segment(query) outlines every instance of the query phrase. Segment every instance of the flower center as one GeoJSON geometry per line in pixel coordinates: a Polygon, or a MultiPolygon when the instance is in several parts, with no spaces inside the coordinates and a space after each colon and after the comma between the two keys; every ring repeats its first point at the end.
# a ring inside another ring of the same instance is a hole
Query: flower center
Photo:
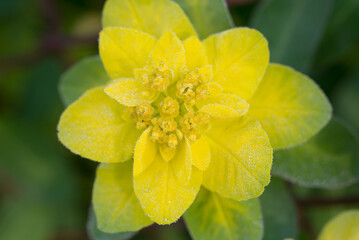
{"type": "Polygon", "coordinates": [[[198,127],[208,126],[209,122],[209,115],[205,113],[196,111],[195,103],[208,97],[213,93],[214,89],[211,82],[212,76],[212,66],[208,66],[190,71],[185,67],[182,69],[180,78],[176,84],[171,86],[174,78],[173,71],[166,66],[162,61],[157,65],[149,66],[134,70],[135,78],[141,82],[146,88],[160,92],[158,99],[154,103],[145,102],[135,107],[128,108],[128,112],[135,121],[138,129],[143,129],[151,126],[152,130],[150,140],[159,144],[162,157],[167,161],[173,158],[178,145],[184,136],[191,142],[194,142],[201,137],[198,127]]]}
{"type": "Polygon", "coordinates": [[[206,126],[209,122],[209,114],[198,112],[197,113],[187,112],[183,115],[180,115],[180,106],[177,101],[170,97],[165,97],[158,105],[158,107],[154,107],[149,103],[143,103],[135,107],[128,108],[128,111],[132,117],[136,122],[137,129],[143,129],[152,126],[152,132],[150,138],[150,140],[159,144],[161,153],[165,160],[169,160],[174,157],[176,148],[183,136],[186,136],[190,142],[194,142],[202,136],[196,128],[200,126],[206,126]]]}

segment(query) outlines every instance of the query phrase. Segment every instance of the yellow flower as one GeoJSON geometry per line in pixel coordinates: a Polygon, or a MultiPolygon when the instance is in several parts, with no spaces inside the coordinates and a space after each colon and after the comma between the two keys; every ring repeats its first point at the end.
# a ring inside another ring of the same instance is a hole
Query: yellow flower
{"type": "MultiPolygon", "coordinates": [[[[276,64],[269,64],[269,52],[266,39],[256,30],[247,28],[237,28],[213,35],[202,41],[198,39],[189,21],[177,5],[168,0],[157,0],[141,5],[143,1],[132,1],[137,7],[142,5],[141,11],[155,11],[159,6],[170,11],[159,19],[151,19],[141,25],[139,20],[134,24],[132,19],[123,19],[119,11],[124,12],[128,6],[122,1],[109,1],[104,13],[105,27],[100,34],[99,45],[101,59],[112,80],[107,85],[89,90],[65,110],[58,125],[58,135],[62,143],[75,153],[89,159],[103,163],[98,169],[94,192],[94,207],[98,218],[108,218],[114,222],[118,206],[130,203],[124,218],[128,221],[135,219],[136,225],[129,226],[122,231],[136,230],[151,222],[148,218],[159,224],[169,224],[177,220],[193,202],[201,186],[228,198],[242,200],[258,197],[269,183],[272,160],[272,148],[290,147],[308,139],[326,124],[331,114],[331,107],[323,94],[309,78],[287,67],[276,64]],[[123,191],[135,193],[124,196],[123,191]]],[[[106,230],[107,226],[102,224],[101,229],[106,230]]]]}

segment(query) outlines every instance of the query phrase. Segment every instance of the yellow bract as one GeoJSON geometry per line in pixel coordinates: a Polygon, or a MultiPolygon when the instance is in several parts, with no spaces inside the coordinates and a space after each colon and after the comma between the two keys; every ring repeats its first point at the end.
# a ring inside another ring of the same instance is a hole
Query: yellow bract
{"type": "Polygon", "coordinates": [[[226,93],[222,93],[217,95],[217,96],[200,101],[197,105],[200,112],[204,112],[215,118],[222,119],[232,118],[239,117],[245,115],[248,111],[250,106],[246,101],[239,97],[233,94],[226,93]]]}
{"type": "Polygon", "coordinates": [[[90,159],[101,162],[121,162],[126,161],[132,158],[135,144],[141,133],[136,128],[134,123],[123,118],[123,113],[124,107],[119,104],[104,93],[104,89],[101,87],[89,90],[81,97],[67,108],[61,116],[58,126],[58,136],[61,142],[75,153],[90,159]]]}
{"type": "Polygon", "coordinates": [[[136,231],[152,223],[152,222],[144,213],[134,192],[131,173],[132,167],[132,161],[125,162],[127,163],[107,164],[102,164],[98,167],[93,192],[93,206],[96,213],[97,225],[103,231],[107,232],[130,231],[136,231]]]}
{"type": "Polygon", "coordinates": [[[193,158],[192,153],[191,146],[188,139],[187,138],[183,138],[179,144],[179,145],[176,150],[176,154],[172,160],[171,159],[172,170],[173,172],[181,182],[183,185],[187,185],[189,183],[192,171],[192,166],[193,158]]]}
{"type": "Polygon", "coordinates": [[[324,94],[314,82],[306,76],[288,67],[276,64],[270,64],[262,81],[253,97],[250,101],[249,115],[258,120],[269,135],[273,148],[284,148],[293,146],[305,141],[311,137],[327,124],[331,117],[332,108],[324,94]]]}
{"type": "Polygon", "coordinates": [[[104,8],[103,15],[103,27],[116,26],[130,28],[140,30],[148,33],[156,37],[160,37],[166,30],[170,30],[176,33],[179,38],[183,40],[190,36],[197,35],[192,25],[186,15],[177,4],[169,0],[107,0],[104,8]]]}
{"type": "Polygon", "coordinates": [[[328,223],[326,224],[319,237],[318,240],[355,240],[359,239],[359,210],[349,210],[347,211],[342,213],[333,219],[328,223]]]}
{"type": "Polygon", "coordinates": [[[221,85],[226,92],[232,93],[246,100],[250,98],[255,91],[263,76],[269,61],[269,53],[267,41],[258,31],[247,28],[237,28],[217,34],[211,36],[203,42],[209,61],[214,67],[214,80],[221,85]]]}
{"type": "Polygon", "coordinates": [[[106,86],[90,90],[65,110],[58,125],[59,137],[65,146],[84,157],[97,161],[111,163],[122,162],[134,158],[126,164],[104,164],[99,167],[94,190],[94,204],[100,229],[107,231],[133,231],[151,222],[140,210],[137,199],[145,214],[158,224],[169,224],[177,220],[192,203],[202,184],[208,189],[228,198],[242,200],[258,197],[269,183],[273,152],[269,139],[276,148],[291,146],[307,139],[321,129],[330,118],[331,108],[324,95],[311,80],[291,69],[278,65],[270,65],[268,69],[269,54],[267,41],[258,31],[247,28],[237,28],[210,36],[202,42],[198,39],[186,16],[175,2],[167,0],[107,0],[103,21],[105,27],[100,34],[99,44],[100,56],[111,80],[106,86]],[[128,222],[118,225],[120,218],[128,222]]]}
{"type": "Polygon", "coordinates": [[[152,102],[158,97],[157,92],[151,90],[144,87],[140,82],[135,79],[127,78],[123,78],[115,81],[106,86],[105,91],[107,95],[116,100],[121,104],[125,106],[132,107],[137,106],[146,102],[152,102]]]}
{"type": "Polygon", "coordinates": [[[202,181],[202,172],[194,167],[192,169],[192,173],[190,177],[190,181],[186,184],[184,184],[185,180],[180,178],[174,173],[178,166],[174,166],[173,161],[167,162],[162,159],[158,154],[156,158],[149,168],[139,175],[134,177],[134,186],[135,192],[145,213],[154,221],[159,224],[169,224],[177,220],[193,202],[200,188],[202,181]]]}
{"type": "Polygon", "coordinates": [[[148,63],[149,56],[156,42],[156,39],[150,35],[133,29],[117,28],[110,27],[104,29],[100,34],[100,44],[99,49],[101,58],[107,72],[112,79],[123,77],[134,77],[133,70],[136,68],[142,67],[148,63]]]}
{"type": "Polygon", "coordinates": [[[173,83],[178,77],[181,69],[185,64],[185,51],[184,47],[182,43],[175,33],[171,31],[166,31],[157,42],[157,43],[153,50],[152,55],[152,62],[159,64],[163,62],[164,64],[174,72],[174,79],[171,79],[173,83]]]}
{"type": "Polygon", "coordinates": [[[158,152],[158,149],[155,143],[150,140],[150,136],[152,131],[151,127],[144,131],[139,139],[136,144],[136,147],[134,153],[134,160],[133,175],[136,176],[141,173],[152,163],[156,156],[158,152]]]}
{"type": "Polygon", "coordinates": [[[237,200],[244,200],[257,197],[263,192],[264,188],[270,182],[270,172],[272,160],[272,149],[266,133],[261,127],[258,121],[253,119],[244,117],[233,120],[220,121],[212,124],[210,129],[203,134],[208,142],[211,150],[211,160],[208,169],[205,171],[203,185],[210,190],[219,193],[223,196],[237,200]]]}
{"type": "Polygon", "coordinates": [[[199,111],[207,114],[212,117],[220,119],[235,118],[241,116],[232,108],[224,105],[216,104],[210,104],[203,106],[199,111]]]}
{"type": "Polygon", "coordinates": [[[190,37],[183,42],[184,48],[185,48],[186,60],[186,65],[190,72],[197,68],[201,68],[207,65],[208,65],[208,61],[205,50],[202,44],[198,38],[193,36],[194,37],[190,37]]]}
{"type": "Polygon", "coordinates": [[[205,138],[201,138],[191,144],[192,155],[193,159],[193,165],[199,169],[199,170],[204,171],[206,170],[210,162],[211,156],[211,155],[210,149],[208,143],[205,138]]]}

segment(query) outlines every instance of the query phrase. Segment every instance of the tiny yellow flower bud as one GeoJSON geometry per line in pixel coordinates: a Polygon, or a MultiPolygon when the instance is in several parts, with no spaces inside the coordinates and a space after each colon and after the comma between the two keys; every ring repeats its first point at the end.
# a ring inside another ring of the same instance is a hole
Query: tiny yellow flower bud
{"type": "Polygon", "coordinates": [[[135,78],[141,82],[143,86],[161,92],[165,91],[169,85],[173,78],[173,71],[166,66],[163,62],[161,62],[156,66],[147,66],[141,69],[135,69],[134,72],[135,78]]]}
{"type": "Polygon", "coordinates": [[[152,107],[150,103],[145,102],[136,107],[136,111],[137,117],[139,120],[150,121],[154,112],[154,108],[152,107]]]}
{"type": "Polygon", "coordinates": [[[167,132],[171,132],[176,130],[177,128],[177,124],[174,120],[173,118],[169,117],[161,117],[159,120],[159,125],[163,131],[167,133],[167,132]]]}
{"type": "Polygon", "coordinates": [[[160,110],[161,115],[166,116],[170,116],[174,118],[178,116],[179,114],[179,106],[178,102],[170,97],[166,97],[160,104],[159,108],[160,110]]]}
{"type": "Polygon", "coordinates": [[[147,127],[148,125],[149,127],[149,122],[143,121],[144,120],[140,120],[136,122],[136,125],[137,129],[143,129],[147,127]]]}
{"type": "Polygon", "coordinates": [[[171,134],[168,136],[168,140],[167,144],[170,148],[174,149],[178,144],[178,140],[176,135],[175,134],[171,134]]]}

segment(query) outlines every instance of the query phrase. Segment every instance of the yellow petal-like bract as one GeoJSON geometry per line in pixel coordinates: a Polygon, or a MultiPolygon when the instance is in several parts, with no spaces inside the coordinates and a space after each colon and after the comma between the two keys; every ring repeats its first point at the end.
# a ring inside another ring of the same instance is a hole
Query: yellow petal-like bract
{"type": "Polygon", "coordinates": [[[205,171],[208,167],[210,162],[211,156],[210,149],[207,140],[203,138],[200,138],[200,139],[191,144],[191,148],[193,160],[193,165],[202,171],[205,171]]]}
{"type": "Polygon", "coordinates": [[[151,90],[146,89],[140,82],[135,79],[129,78],[122,78],[112,82],[105,87],[106,94],[120,103],[125,106],[132,107],[137,106],[143,103],[147,102],[151,102],[155,100],[157,96],[157,93],[151,90]]]}
{"type": "Polygon", "coordinates": [[[103,13],[103,27],[110,27],[108,26],[132,28],[146,32],[156,37],[160,37],[165,31],[170,30],[176,33],[179,38],[183,40],[190,36],[197,35],[192,25],[183,10],[174,2],[169,0],[107,0],[103,13]]]}
{"type": "Polygon", "coordinates": [[[219,193],[223,196],[237,200],[245,200],[259,196],[263,191],[265,186],[269,185],[270,177],[270,173],[272,161],[272,149],[266,133],[261,127],[258,121],[250,118],[243,117],[238,119],[217,122],[212,124],[211,128],[204,134],[209,144],[211,151],[211,160],[208,169],[205,171],[203,183],[205,187],[212,191],[219,193]]]}
{"type": "Polygon", "coordinates": [[[134,155],[134,160],[133,175],[136,176],[141,173],[153,162],[155,158],[158,153],[158,149],[155,143],[153,143],[150,139],[150,135],[152,131],[151,127],[144,131],[139,139],[136,144],[134,155]]]}
{"type": "Polygon", "coordinates": [[[68,107],[62,115],[58,127],[58,136],[61,142],[73,152],[82,156],[96,161],[109,163],[126,161],[132,158],[135,144],[141,133],[136,128],[134,123],[130,121],[126,121],[123,117],[124,107],[117,102],[106,95],[102,87],[89,90],[75,102],[68,107]]]}
{"type": "Polygon", "coordinates": [[[217,34],[211,36],[203,41],[208,57],[209,61],[214,67],[214,80],[221,85],[226,92],[232,93],[246,100],[250,98],[256,89],[263,76],[269,61],[269,53],[267,41],[259,32],[253,29],[245,28],[237,28],[217,34]]]}
{"type": "Polygon", "coordinates": [[[96,212],[97,224],[100,230],[108,232],[136,231],[152,223],[152,222],[144,213],[134,192],[131,173],[132,167],[132,161],[128,161],[124,163],[108,164],[102,164],[98,167],[93,192],[93,204],[95,212],[96,212]]]}
{"type": "Polygon", "coordinates": [[[192,164],[193,158],[190,144],[187,138],[183,138],[178,147],[176,150],[176,154],[174,158],[171,161],[172,170],[177,177],[181,182],[182,184],[187,185],[190,180],[192,171],[192,164]]]}
{"type": "Polygon", "coordinates": [[[359,239],[359,210],[350,210],[345,212],[344,212],[339,215],[326,224],[319,237],[318,240],[355,240],[359,239]]]}
{"type": "Polygon", "coordinates": [[[186,184],[183,183],[183,179],[179,179],[174,172],[176,167],[171,164],[171,162],[165,162],[158,154],[156,158],[153,162],[144,172],[134,177],[134,186],[135,192],[145,213],[154,221],[159,224],[169,224],[180,218],[181,216],[192,203],[195,199],[196,195],[200,188],[202,181],[202,172],[194,167],[190,178],[190,181],[186,184]]]}
{"type": "Polygon", "coordinates": [[[134,77],[133,70],[136,68],[140,68],[148,64],[149,56],[156,42],[156,39],[150,35],[143,32],[132,29],[107,27],[100,34],[99,45],[100,55],[105,68],[107,72],[112,79],[123,77],[134,77]]]}
{"type": "Polygon", "coordinates": [[[258,120],[266,131],[274,148],[284,148],[293,146],[307,140],[315,134],[327,124],[331,117],[331,106],[326,97],[317,85],[310,79],[306,76],[288,67],[277,64],[271,64],[267,70],[263,80],[251,100],[249,101],[250,105],[249,115],[258,120]]]}
{"type": "Polygon", "coordinates": [[[183,44],[185,49],[186,59],[186,64],[189,70],[192,71],[196,69],[197,68],[201,68],[208,64],[208,61],[206,53],[204,48],[201,42],[197,37],[193,36],[188,38],[183,42],[183,44]]]}
{"type": "Polygon", "coordinates": [[[203,106],[199,111],[207,114],[212,117],[220,119],[235,118],[240,116],[234,109],[228,106],[223,105],[219,104],[210,104],[203,106]]]}
{"type": "Polygon", "coordinates": [[[174,71],[175,76],[178,76],[181,69],[185,64],[185,50],[183,45],[179,38],[176,35],[176,34],[170,31],[166,31],[161,37],[158,41],[152,53],[152,58],[155,63],[159,63],[163,62],[165,65],[174,71]]]}

